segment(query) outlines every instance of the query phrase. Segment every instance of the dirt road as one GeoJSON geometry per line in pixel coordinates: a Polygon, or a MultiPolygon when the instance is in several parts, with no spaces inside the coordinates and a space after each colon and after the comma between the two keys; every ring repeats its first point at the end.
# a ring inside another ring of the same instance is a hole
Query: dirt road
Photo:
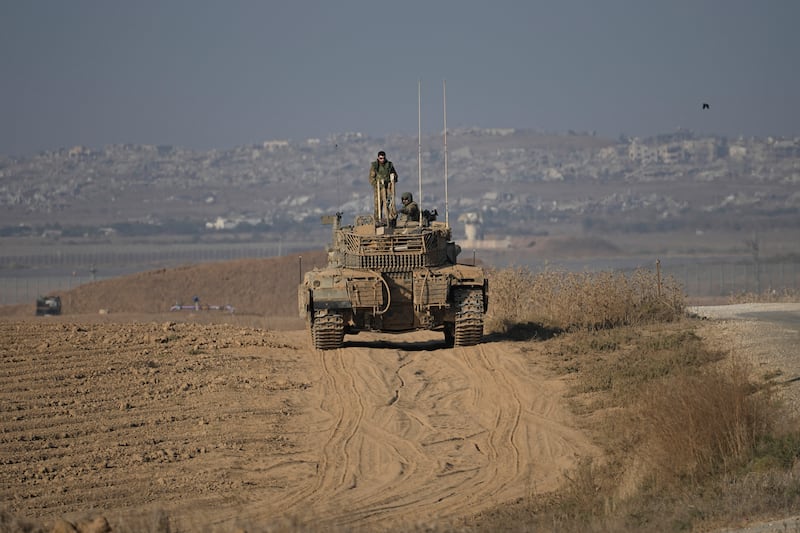
{"type": "Polygon", "coordinates": [[[366,334],[348,338],[345,348],[331,352],[311,351],[304,331],[271,331],[239,325],[134,321],[99,323],[73,316],[0,323],[0,428],[0,498],[12,514],[36,519],[75,518],[93,509],[107,517],[112,526],[150,527],[158,509],[165,511],[174,527],[228,529],[235,524],[272,525],[297,521],[324,529],[385,528],[411,523],[426,524],[479,511],[506,501],[555,489],[579,458],[599,454],[564,407],[564,382],[548,373],[536,342],[490,342],[471,348],[444,349],[440,334],[420,333],[394,337],[366,334]]]}

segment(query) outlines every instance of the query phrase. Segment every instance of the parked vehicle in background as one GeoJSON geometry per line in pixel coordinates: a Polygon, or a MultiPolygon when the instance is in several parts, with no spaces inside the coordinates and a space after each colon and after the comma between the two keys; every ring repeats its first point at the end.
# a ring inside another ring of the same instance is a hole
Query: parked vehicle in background
{"type": "Polygon", "coordinates": [[[36,301],[36,316],[53,315],[59,315],[61,312],[61,300],[59,296],[39,296],[36,301]]]}

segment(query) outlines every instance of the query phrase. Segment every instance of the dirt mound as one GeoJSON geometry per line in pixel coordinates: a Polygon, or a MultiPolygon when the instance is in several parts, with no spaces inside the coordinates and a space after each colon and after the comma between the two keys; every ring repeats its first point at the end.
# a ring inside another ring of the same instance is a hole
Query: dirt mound
{"type": "Polygon", "coordinates": [[[232,305],[236,314],[256,314],[268,316],[293,316],[297,314],[297,287],[303,272],[325,264],[327,254],[322,251],[276,258],[239,260],[224,262],[216,262],[143,272],[132,275],[84,284],[72,290],[61,293],[63,314],[95,314],[99,312],[116,313],[167,313],[174,304],[191,305],[195,296],[199,298],[199,305],[218,306],[232,305]]]}

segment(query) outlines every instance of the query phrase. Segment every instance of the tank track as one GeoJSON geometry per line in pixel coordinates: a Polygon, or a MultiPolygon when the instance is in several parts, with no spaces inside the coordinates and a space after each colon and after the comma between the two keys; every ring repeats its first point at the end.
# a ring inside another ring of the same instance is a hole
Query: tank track
{"type": "Polygon", "coordinates": [[[338,313],[329,313],[327,314],[315,316],[311,330],[312,343],[315,349],[320,350],[332,350],[340,348],[343,344],[344,332],[344,321],[342,315],[338,313]]]}
{"type": "Polygon", "coordinates": [[[484,307],[483,298],[483,290],[479,289],[454,289],[454,302],[456,310],[454,334],[454,346],[472,346],[480,343],[483,332],[483,311],[484,307]]]}

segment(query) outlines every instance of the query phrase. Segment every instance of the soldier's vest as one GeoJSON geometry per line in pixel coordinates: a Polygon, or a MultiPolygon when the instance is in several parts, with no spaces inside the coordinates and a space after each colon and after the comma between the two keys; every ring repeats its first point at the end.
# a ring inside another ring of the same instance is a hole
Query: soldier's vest
{"type": "Polygon", "coordinates": [[[376,178],[385,182],[389,180],[392,167],[391,162],[387,162],[382,165],[377,161],[372,161],[372,168],[376,174],[376,178]]]}

